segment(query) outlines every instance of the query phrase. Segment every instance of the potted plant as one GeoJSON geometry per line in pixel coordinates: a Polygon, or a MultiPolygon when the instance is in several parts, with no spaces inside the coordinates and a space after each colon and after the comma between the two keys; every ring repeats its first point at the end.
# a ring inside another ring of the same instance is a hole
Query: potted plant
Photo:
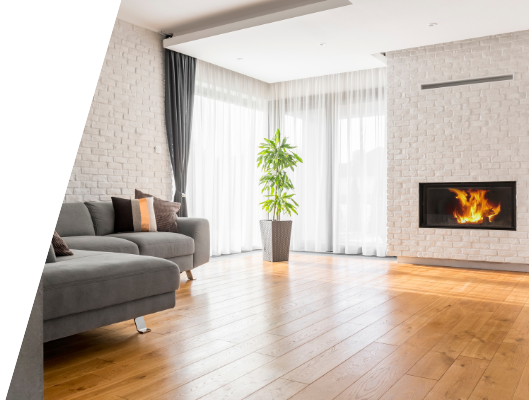
{"type": "Polygon", "coordinates": [[[288,144],[286,138],[282,139],[279,128],[273,140],[267,139],[258,146],[261,150],[258,155],[257,161],[264,174],[260,179],[259,185],[263,185],[262,193],[266,193],[267,199],[260,204],[272,216],[272,220],[260,220],[260,226],[263,249],[263,260],[273,262],[288,261],[292,222],[291,220],[281,221],[281,214],[288,214],[290,217],[292,212],[297,213],[296,209],[298,205],[293,198],[294,193],[287,193],[295,189],[286,172],[289,168],[293,172],[296,165],[303,162],[301,158],[292,151],[295,147],[288,144]]]}

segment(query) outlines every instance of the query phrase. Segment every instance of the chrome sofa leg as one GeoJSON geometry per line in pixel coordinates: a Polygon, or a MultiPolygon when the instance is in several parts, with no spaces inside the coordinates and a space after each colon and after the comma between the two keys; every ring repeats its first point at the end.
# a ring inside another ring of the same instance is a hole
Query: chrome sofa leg
{"type": "Polygon", "coordinates": [[[194,278],[191,270],[187,270],[189,271],[186,271],[186,273],[188,280],[195,280],[195,278],[194,278]]]}
{"type": "Polygon", "coordinates": [[[151,331],[151,329],[147,328],[143,315],[134,319],[137,331],[141,334],[147,333],[151,331]]]}

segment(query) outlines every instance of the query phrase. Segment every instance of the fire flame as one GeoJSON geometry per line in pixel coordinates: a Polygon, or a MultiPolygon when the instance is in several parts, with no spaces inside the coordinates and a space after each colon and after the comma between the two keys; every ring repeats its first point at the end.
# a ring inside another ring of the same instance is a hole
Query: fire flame
{"type": "Polygon", "coordinates": [[[489,222],[492,222],[496,216],[501,212],[501,203],[493,204],[486,196],[489,190],[475,189],[462,190],[458,189],[449,189],[450,192],[455,193],[459,203],[457,208],[453,211],[453,215],[459,224],[483,224],[484,218],[488,218],[489,222]]]}

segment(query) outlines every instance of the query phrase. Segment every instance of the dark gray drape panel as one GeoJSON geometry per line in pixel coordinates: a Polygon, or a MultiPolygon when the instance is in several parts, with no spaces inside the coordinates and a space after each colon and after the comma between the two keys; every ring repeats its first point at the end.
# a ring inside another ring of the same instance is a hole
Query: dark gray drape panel
{"type": "Polygon", "coordinates": [[[166,129],[170,156],[174,175],[176,190],[174,198],[174,202],[181,202],[179,216],[184,217],[188,215],[185,195],[190,144],[194,96],[195,81],[196,59],[170,50],[165,49],[165,111],[166,129]]]}

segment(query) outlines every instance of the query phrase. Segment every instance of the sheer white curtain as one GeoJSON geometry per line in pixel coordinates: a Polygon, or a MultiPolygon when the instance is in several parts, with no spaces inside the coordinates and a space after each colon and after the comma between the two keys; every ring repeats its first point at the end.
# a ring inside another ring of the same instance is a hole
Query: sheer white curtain
{"type": "Polygon", "coordinates": [[[195,96],[188,178],[187,196],[189,216],[203,217],[209,219],[211,234],[211,255],[237,253],[261,247],[259,228],[259,220],[264,218],[259,204],[262,200],[258,183],[259,173],[256,164],[259,143],[267,136],[268,93],[269,85],[263,82],[205,62],[197,60],[195,96]]]}
{"type": "Polygon", "coordinates": [[[296,201],[300,204],[298,216],[293,216],[293,228],[291,248],[295,250],[386,256],[386,182],[387,139],[386,128],[386,69],[382,68],[279,83],[271,85],[270,112],[270,131],[280,128],[283,135],[289,137],[304,161],[291,176],[296,189],[296,201]]]}
{"type": "Polygon", "coordinates": [[[386,69],[360,71],[279,83],[271,85],[202,61],[197,60],[195,97],[187,191],[189,215],[206,218],[210,221],[212,255],[230,254],[261,248],[259,220],[266,217],[259,204],[262,200],[258,183],[261,173],[256,166],[258,145],[264,137],[274,133],[278,127],[297,147],[297,151],[304,160],[291,176],[296,189],[296,200],[300,204],[298,217],[294,215],[291,248],[295,250],[386,256],[386,152],[386,69]]]}

